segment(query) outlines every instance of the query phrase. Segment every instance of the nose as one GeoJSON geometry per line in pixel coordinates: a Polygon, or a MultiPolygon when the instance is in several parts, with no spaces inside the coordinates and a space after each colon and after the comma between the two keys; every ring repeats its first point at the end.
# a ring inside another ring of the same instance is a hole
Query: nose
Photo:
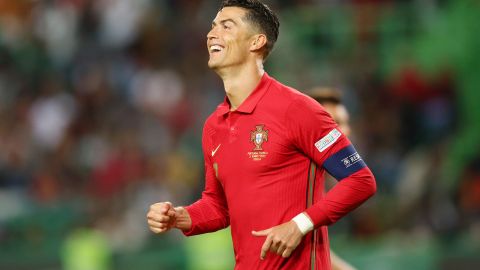
{"type": "Polygon", "coordinates": [[[215,27],[214,27],[208,32],[207,36],[207,40],[212,40],[210,39],[218,38],[218,35],[215,27]]]}

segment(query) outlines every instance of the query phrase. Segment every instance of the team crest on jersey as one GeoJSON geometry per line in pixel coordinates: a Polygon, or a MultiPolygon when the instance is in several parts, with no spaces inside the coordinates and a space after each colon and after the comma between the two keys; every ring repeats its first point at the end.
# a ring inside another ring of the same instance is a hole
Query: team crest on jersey
{"type": "Polygon", "coordinates": [[[250,141],[252,141],[254,143],[255,147],[253,150],[254,151],[261,151],[263,150],[262,145],[264,142],[268,141],[268,130],[264,130],[264,125],[256,125],[256,129],[252,131],[251,132],[250,141]]]}
{"type": "Polygon", "coordinates": [[[268,152],[265,152],[262,146],[264,142],[268,142],[268,130],[265,129],[265,125],[261,124],[255,126],[255,130],[251,131],[250,136],[250,140],[254,145],[253,152],[248,152],[249,157],[254,160],[257,161],[261,160],[267,156],[268,152]]]}

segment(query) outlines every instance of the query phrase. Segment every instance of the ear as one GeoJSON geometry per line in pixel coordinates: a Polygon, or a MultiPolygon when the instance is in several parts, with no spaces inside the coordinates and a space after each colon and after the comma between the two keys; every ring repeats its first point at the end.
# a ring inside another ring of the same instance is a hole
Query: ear
{"type": "Polygon", "coordinates": [[[256,51],[260,50],[266,46],[267,41],[267,37],[263,34],[256,34],[258,35],[254,35],[251,42],[250,51],[256,51]]]}

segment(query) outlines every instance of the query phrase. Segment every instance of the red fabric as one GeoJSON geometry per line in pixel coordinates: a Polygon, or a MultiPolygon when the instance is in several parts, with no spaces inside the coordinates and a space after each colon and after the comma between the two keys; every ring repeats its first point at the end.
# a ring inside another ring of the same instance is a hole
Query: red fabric
{"type": "Polygon", "coordinates": [[[320,152],[314,144],[338,126],[317,102],[297,91],[281,84],[265,74],[254,91],[236,111],[230,112],[227,98],[206,121],[203,134],[203,147],[206,171],[206,186],[201,199],[187,208],[192,220],[192,229],[185,235],[191,235],[209,232],[231,226],[236,262],[235,270],[268,269],[310,269],[312,251],[315,251],[315,269],[330,269],[328,238],[326,225],[330,224],[349,212],[368,198],[375,192],[375,184],[373,176],[367,167],[344,179],[324,197],[324,169],[318,165],[315,181],[314,205],[307,210],[317,229],[315,241],[313,241],[313,232],[306,235],[302,242],[288,259],[269,253],[264,261],[260,261],[260,251],[265,238],[253,237],[250,231],[266,229],[286,222],[307,209],[307,184],[311,159],[320,165],[330,156],[351,143],[342,133],[333,145],[320,152]],[[260,147],[251,140],[256,138],[260,147]],[[218,178],[214,168],[218,168],[218,178]],[[259,132],[264,135],[256,137],[259,132]]]}

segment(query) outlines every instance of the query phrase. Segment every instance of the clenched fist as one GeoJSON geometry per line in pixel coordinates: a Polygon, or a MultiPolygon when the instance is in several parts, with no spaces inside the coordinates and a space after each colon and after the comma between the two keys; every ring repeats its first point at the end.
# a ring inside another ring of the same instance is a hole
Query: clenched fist
{"type": "Polygon", "coordinates": [[[190,230],[191,226],[191,220],[189,215],[187,211],[182,207],[178,207],[174,208],[170,202],[159,202],[161,203],[156,203],[150,206],[150,208],[147,214],[147,220],[149,227],[151,231],[157,234],[163,233],[171,229],[171,228],[175,228],[186,231],[190,230]]]}

